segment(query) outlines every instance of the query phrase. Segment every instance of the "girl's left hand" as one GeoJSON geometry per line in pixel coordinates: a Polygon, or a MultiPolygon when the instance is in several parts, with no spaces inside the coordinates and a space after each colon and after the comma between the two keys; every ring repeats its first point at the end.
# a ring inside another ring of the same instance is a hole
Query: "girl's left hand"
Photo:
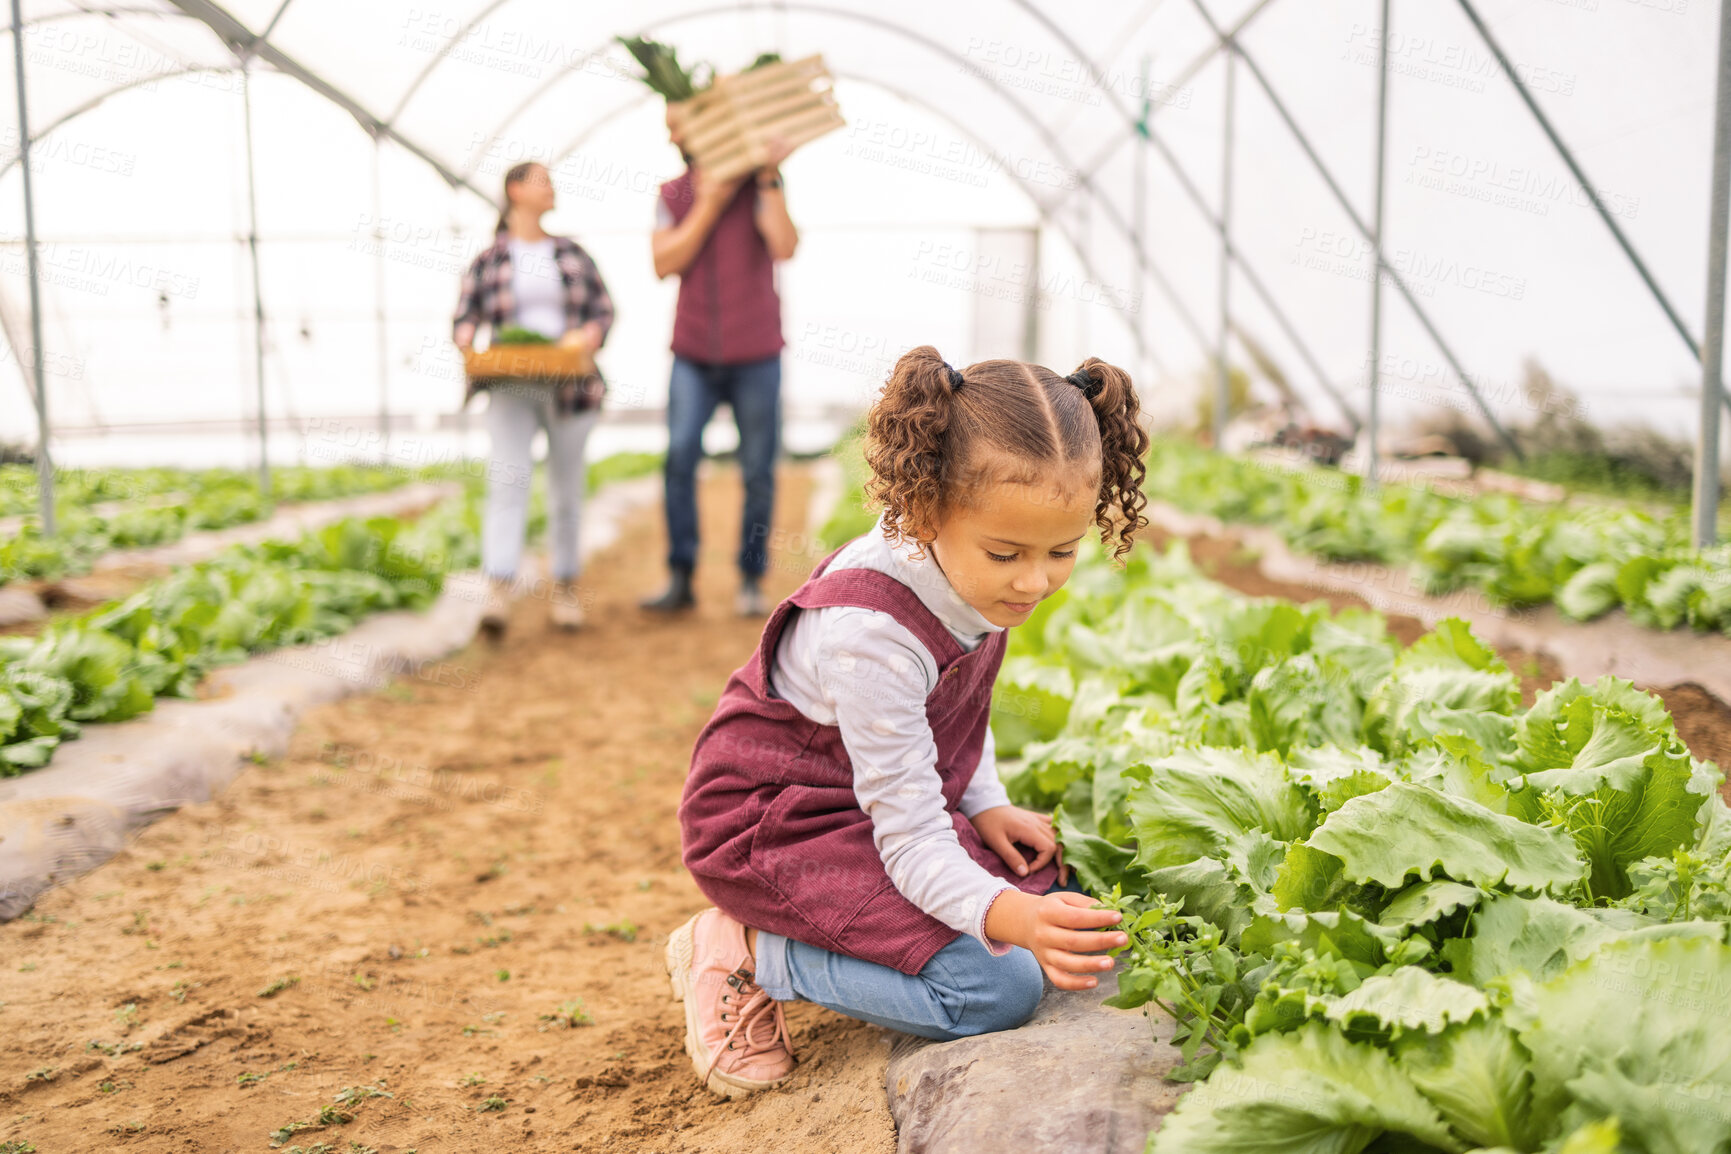
{"type": "Polygon", "coordinates": [[[1052,818],[1048,815],[1012,806],[999,806],[979,812],[971,820],[985,844],[1021,877],[1036,871],[1057,857],[1060,885],[1066,880],[1067,871],[1053,831],[1052,818]],[[1015,842],[1032,847],[1038,851],[1033,863],[1029,863],[1015,847],[1015,842]]]}

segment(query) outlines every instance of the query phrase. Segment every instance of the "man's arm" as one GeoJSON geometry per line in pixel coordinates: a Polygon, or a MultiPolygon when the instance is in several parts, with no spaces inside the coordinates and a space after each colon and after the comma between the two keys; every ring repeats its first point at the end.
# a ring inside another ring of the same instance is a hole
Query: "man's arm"
{"type": "Polygon", "coordinates": [[[793,257],[798,241],[798,234],[788,212],[779,168],[772,165],[758,170],[755,177],[758,198],[754,218],[755,224],[766,245],[773,260],[784,261],[793,257]]]}
{"type": "Polygon", "coordinates": [[[716,183],[706,180],[700,169],[696,179],[696,192],[692,208],[681,221],[671,227],[652,232],[652,251],[655,274],[660,278],[681,274],[689,267],[701,250],[716,222],[741,183],[737,180],[716,183]]]}

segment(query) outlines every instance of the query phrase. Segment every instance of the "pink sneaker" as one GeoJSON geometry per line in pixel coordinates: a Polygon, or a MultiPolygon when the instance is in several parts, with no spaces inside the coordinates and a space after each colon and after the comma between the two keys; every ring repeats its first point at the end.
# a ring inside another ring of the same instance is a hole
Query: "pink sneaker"
{"type": "Polygon", "coordinates": [[[756,984],[743,926],[715,908],[694,915],[670,936],[665,957],[675,999],[684,1001],[686,1022],[685,1047],[700,1077],[711,1091],[732,1098],[776,1085],[790,1077],[795,1064],[782,1007],[756,984]]]}

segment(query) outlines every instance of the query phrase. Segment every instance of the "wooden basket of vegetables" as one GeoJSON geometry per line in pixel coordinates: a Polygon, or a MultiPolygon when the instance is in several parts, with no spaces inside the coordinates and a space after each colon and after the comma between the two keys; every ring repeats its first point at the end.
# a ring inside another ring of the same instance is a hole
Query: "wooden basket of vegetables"
{"type": "Polygon", "coordinates": [[[530,330],[507,327],[498,332],[487,350],[468,350],[464,355],[465,373],[471,380],[505,378],[558,382],[584,378],[596,372],[591,350],[581,347],[563,347],[530,330]]]}
{"type": "Polygon", "coordinates": [[[701,65],[688,72],[679,65],[675,50],[650,40],[620,38],[646,69],[645,83],[667,98],[670,116],[681,128],[683,148],[692,155],[698,167],[724,180],[739,177],[769,162],[769,143],[779,138],[790,151],[845,125],[831,87],[833,81],[820,54],[793,61],[783,61],[775,54],[762,54],[749,68],[735,75],[713,77],[713,69],[706,69],[707,84],[693,80],[701,65]]]}

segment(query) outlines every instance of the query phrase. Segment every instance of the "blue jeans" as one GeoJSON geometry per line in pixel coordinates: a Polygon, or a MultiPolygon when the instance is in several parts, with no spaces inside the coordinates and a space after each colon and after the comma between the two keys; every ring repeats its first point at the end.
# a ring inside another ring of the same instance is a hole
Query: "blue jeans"
{"type": "Polygon", "coordinates": [[[766,568],[774,498],[774,466],[779,445],[781,364],[780,355],[741,364],[709,364],[675,356],[669,386],[668,415],[670,441],[665,470],[665,508],[669,541],[669,566],[681,569],[694,569],[700,544],[695,475],[702,456],[702,433],[720,403],[729,404],[739,435],[738,455],[744,479],[744,510],[738,566],[746,576],[761,576],[766,568]]]}
{"type": "MultiPolygon", "coordinates": [[[[776,1001],[806,1000],[854,1018],[942,1042],[1016,1027],[1033,1016],[1044,994],[1044,973],[1031,952],[1018,946],[1001,956],[991,955],[977,939],[966,933],[938,951],[916,975],[908,976],[896,970],[760,930],[756,946],[756,981],[776,1001]]],[[[1073,881],[1047,891],[1085,892],[1073,881]]]]}

